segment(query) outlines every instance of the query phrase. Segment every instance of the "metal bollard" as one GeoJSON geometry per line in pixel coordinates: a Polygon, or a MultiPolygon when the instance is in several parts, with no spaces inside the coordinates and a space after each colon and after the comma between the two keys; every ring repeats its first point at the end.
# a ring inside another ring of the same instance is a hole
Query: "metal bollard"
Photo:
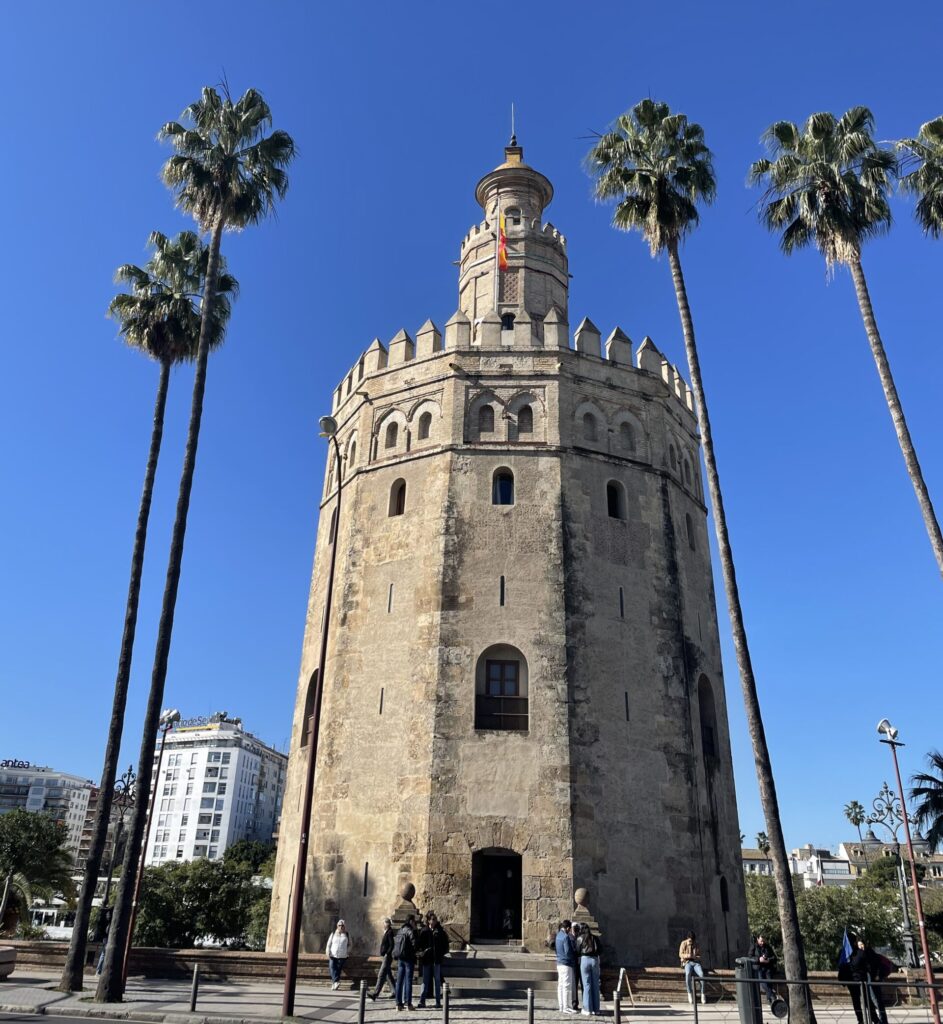
{"type": "Polygon", "coordinates": [[[616,989],[613,993],[614,1020],[614,1024],[621,1024],[621,992],[616,989]]]}
{"type": "Polygon", "coordinates": [[[365,980],[360,981],[359,999],[358,1020],[358,1024],[364,1024],[365,1017],[367,990],[367,984],[365,980]]]}
{"type": "Polygon", "coordinates": [[[527,988],[527,1024],[534,1024],[534,990],[531,988],[527,988]]]}
{"type": "Polygon", "coordinates": [[[443,1014],[442,1018],[443,1024],[449,1024],[450,1000],[450,988],[448,982],[444,981],[442,985],[443,1004],[442,1006],[443,1014]]]}
{"type": "Polygon", "coordinates": [[[199,965],[195,964],[193,970],[190,998],[190,1004],[189,1009],[192,1014],[195,1010],[198,998],[199,976],[199,965]]]}

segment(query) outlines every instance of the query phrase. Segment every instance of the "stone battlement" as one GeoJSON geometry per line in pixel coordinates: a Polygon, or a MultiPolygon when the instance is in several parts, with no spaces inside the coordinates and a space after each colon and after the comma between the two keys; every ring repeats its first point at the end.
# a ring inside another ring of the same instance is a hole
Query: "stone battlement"
{"type": "MultiPolygon", "coordinates": [[[[521,226],[508,226],[508,236],[510,240],[529,233],[541,235],[546,240],[554,244],[565,254],[567,245],[565,236],[549,221],[541,224],[535,218],[527,229],[521,230],[521,226]]],[[[469,245],[476,246],[480,244],[482,234],[494,236],[494,229],[489,221],[485,220],[471,228],[461,241],[460,252],[463,257],[469,245]]]]}
{"type": "Polygon", "coordinates": [[[643,372],[660,378],[692,417],[696,416],[693,392],[676,365],[669,362],[647,335],[632,355],[632,340],[617,325],[603,343],[601,332],[589,318],[584,318],[570,337],[568,325],[555,309],[541,322],[532,320],[525,314],[517,317],[511,330],[502,329],[501,319],[492,310],[477,323],[478,342],[472,345],[472,324],[460,309],[446,322],[444,336],[432,320],[428,320],[417,330],[415,339],[403,328],[385,345],[376,337],[333,392],[332,412],[336,413],[367,379],[416,361],[437,357],[449,352],[528,353],[535,354],[550,351],[568,351],[592,358],[631,373],[643,372]]]}

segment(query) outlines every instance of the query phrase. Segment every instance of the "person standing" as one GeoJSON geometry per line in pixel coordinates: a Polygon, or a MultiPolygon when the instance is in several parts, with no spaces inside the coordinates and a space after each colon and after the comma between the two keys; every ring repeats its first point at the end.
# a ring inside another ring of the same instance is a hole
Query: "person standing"
{"type": "Polygon", "coordinates": [[[580,958],[580,970],[583,987],[583,1003],[582,1016],[600,1016],[600,953],[599,944],[588,925],[583,923],[576,941],[576,950],[580,958]]]}
{"type": "Polygon", "coordinates": [[[768,983],[772,977],[772,973],[777,961],[777,955],[775,951],[762,935],[757,935],[750,953],[751,958],[755,959],[757,976],[760,980],[760,989],[772,1006],[776,998],[776,994],[774,990],[768,983]]]}
{"type": "Polygon", "coordinates": [[[374,1002],[379,996],[385,983],[389,985],[392,991],[390,995],[395,995],[395,986],[392,976],[393,947],[395,935],[392,920],[387,917],[384,921],[384,933],[381,939],[380,948],[381,963],[374,991],[368,995],[374,1002]]]}
{"type": "Polygon", "coordinates": [[[395,992],[397,1011],[407,1010],[413,1010],[412,996],[413,973],[416,960],[416,940],[415,929],[416,919],[411,913],[407,918],[402,928],[397,932],[394,940],[393,955],[398,962],[395,992]]]}
{"type": "MultiPolygon", "coordinates": [[[[703,979],[703,970],[700,962],[701,956],[694,931],[690,931],[679,946],[679,957],[684,974],[688,1002],[693,1003],[694,984],[693,979],[696,974],[698,979],[703,979]]],[[[702,985],[700,998],[701,1004],[706,1002],[705,993],[702,985]]]]}
{"type": "Polygon", "coordinates": [[[554,941],[558,979],[558,1012],[571,1014],[576,1012],[573,1007],[574,981],[574,973],[576,966],[576,953],[575,944],[571,931],[571,921],[565,918],[559,925],[554,941]]]}
{"type": "Polygon", "coordinates": [[[335,929],[328,938],[326,949],[326,953],[329,959],[329,966],[332,985],[332,990],[337,990],[340,985],[341,974],[350,950],[350,938],[347,932],[344,919],[339,919],[335,929]]]}
{"type": "Polygon", "coordinates": [[[421,963],[422,983],[418,1006],[423,1008],[434,987],[435,1007],[441,1008],[442,998],[443,964],[449,950],[448,936],[433,911],[426,914],[426,927],[421,930],[417,943],[417,959],[421,963]]]}
{"type": "Polygon", "coordinates": [[[863,937],[859,936],[849,963],[851,980],[856,983],[851,989],[852,998],[856,1016],[860,1024],[868,1024],[862,1020],[862,1011],[859,1005],[862,984],[868,1000],[868,1016],[867,1021],[876,1024],[889,1024],[880,985],[882,966],[877,953],[868,945],[863,937]]]}

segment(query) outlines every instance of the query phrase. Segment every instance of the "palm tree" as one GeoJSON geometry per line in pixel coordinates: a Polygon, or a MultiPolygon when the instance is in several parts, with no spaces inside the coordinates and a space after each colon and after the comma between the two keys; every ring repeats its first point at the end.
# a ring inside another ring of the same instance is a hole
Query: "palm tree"
{"type": "Polygon", "coordinates": [[[928,772],[917,773],[911,778],[912,787],[910,793],[910,799],[916,803],[915,812],[918,826],[923,830],[930,850],[934,853],[943,843],[943,754],[939,751],[932,751],[927,754],[928,772]]]}
{"type": "MultiPolygon", "coordinates": [[[[698,204],[712,202],[717,191],[711,153],[705,143],[703,129],[679,113],[672,113],[667,105],[646,98],[618,119],[611,130],[600,137],[588,155],[587,165],[595,177],[595,194],[598,199],[617,202],[612,222],[617,229],[639,231],[648,243],[653,256],[667,252],[680,316],[692,388],[694,393],[725,590],[765,820],[772,839],[771,848],[781,924],[786,977],[792,981],[806,977],[806,965],[770,759],[744,623],[694,329],[680,258],[680,243],[699,224],[698,204]]],[[[797,1024],[811,1020],[811,1007],[796,997],[792,1010],[797,1024]]]]}
{"type": "Polygon", "coordinates": [[[757,849],[764,854],[767,862],[767,867],[769,867],[769,856],[771,845],[768,836],[766,832],[761,831],[756,834],[757,849]]]}
{"type": "Polygon", "coordinates": [[[863,853],[865,861],[866,868],[869,867],[866,845],[865,847],[861,831],[861,825],[867,821],[867,815],[864,806],[855,799],[844,806],[844,815],[849,822],[856,828],[863,853]]]}
{"type": "MultiPolygon", "coordinates": [[[[59,991],[81,991],[91,910],[109,826],[131,667],[150,508],[161,443],[167,394],[172,366],[195,359],[200,325],[200,302],[210,252],[194,232],[186,231],[171,239],[156,231],[147,240],[152,254],[143,268],[132,264],[121,265],[115,273],[115,281],[131,289],[112,298],[107,314],[119,323],[119,335],[131,347],[159,364],[159,374],[150,443],[132,553],[128,594],[96,815],[68,954],[59,985],[59,991]]],[[[222,296],[215,306],[209,345],[214,348],[221,344],[230,312],[230,299],[238,293],[238,283],[223,270],[218,286],[222,296]]]]}
{"type": "MultiPolygon", "coordinates": [[[[223,230],[238,230],[265,220],[288,190],[286,168],[296,153],[292,138],[282,130],[265,134],[272,122],[270,109],[260,94],[251,88],[235,103],[224,86],[222,95],[213,88],[204,88],[200,98],[183,112],[185,124],[170,122],[161,129],[159,139],[169,141],[176,151],[163,166],[162,179],[175,192],[177,205],[195,218],[201,232],[209,232],[210,238],[189,426],[181,477],[140,752],[137,784],[142,795],[150,791],[154,750],[163,697],[183,553],[189,504],[197,453],[214,307],[219,301],[220,248],[223,230]]],[[[127,841],[103,970],[95,998],[99,1001],[114,1001],[122,999],[124,950],[128,942],[134,889],[145,829],[147,799],[136,802],[127,831],[127,841]]]]}
{"type": "Polygon", "coordinates": [[[750,183],[766,185],[760,206],[761,220],[770,231],[781,232],[780,245],[785,255],[810,245],[820,250],[830,271],[836,263],[846,265],[851,273],[864,325],[904,460],[921,510],[939,570],[943,575],[943,536],[921,470],[876,321],[861,260],[861,249],[866,241],[889,230],[892,218],[887,194],[899,166],[894,154],[880,147],[873,137],[873,115],[868,108],[856,105],[839,118],[828,112],[811,114],[801,129],[793,122],[783,121],[772,124],[762,136],[772,157],[754,162],[749,173],[750,183]]]}
{"type": "Polygon", "coordinates": [[[916,138],[902,140],[897,144],[898,150],[905,154],[902,160],[902,169],[914,167],[900,178],[901,191],[916,197],[915,216],[926,234],[938,239],[943,233],[943,115],[922,125],[916,138]]]}

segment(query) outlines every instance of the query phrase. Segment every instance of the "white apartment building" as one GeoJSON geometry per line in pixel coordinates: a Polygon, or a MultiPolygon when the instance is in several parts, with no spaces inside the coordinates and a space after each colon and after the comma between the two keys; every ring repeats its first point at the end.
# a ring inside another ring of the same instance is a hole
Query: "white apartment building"
{"type": "Polygon", "coordinates": [[[73,858],[77,856],[89,801],[89,797],[94,785],[91,781],[78,776],[35,765],[23,760],[0,760],[0,813],[16,809],[45,813],[67,826],[68,831],[67,846],[73,858]]]}
{"type": "Polygon", "coordinates": [[[150,866],[199,858],[220,859],[228,846],[241,839],[271,841],[281,811],[288,757],[243,730],[240,718],[230,719],[224,711],[210,717],[182,720],[167,735],[159,776],[156,771],[161,748],[155,753],[155,770],[156,799],[148,837],[146,863],[150,866]]]}

